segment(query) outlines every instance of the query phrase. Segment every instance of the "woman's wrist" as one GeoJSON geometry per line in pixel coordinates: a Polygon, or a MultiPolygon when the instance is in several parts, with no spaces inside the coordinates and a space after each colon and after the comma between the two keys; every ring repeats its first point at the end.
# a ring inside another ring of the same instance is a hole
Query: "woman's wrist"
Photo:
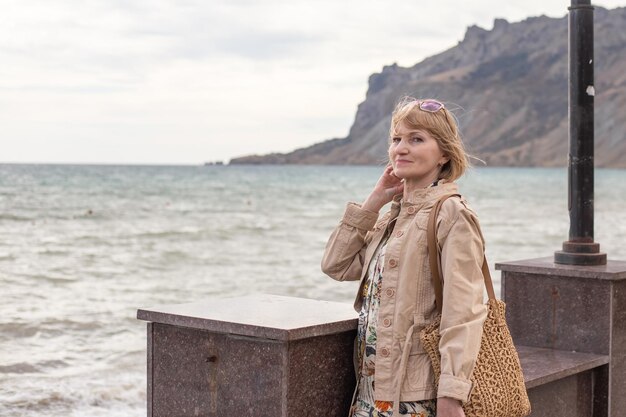
{"type": "Polygon", "coordinates": [[[376,191],[375,191],[370,194],[362,204],[361,207],[366,210],[378,213],[380,210],[386,203],[376,191]]]}
{"type": "Polygon", "coordinates": [[[462,403],[460,400],[448,397],[437,397],[437,416],[448,417],[465,417],[465,414],[462,408],[462,403]]]}

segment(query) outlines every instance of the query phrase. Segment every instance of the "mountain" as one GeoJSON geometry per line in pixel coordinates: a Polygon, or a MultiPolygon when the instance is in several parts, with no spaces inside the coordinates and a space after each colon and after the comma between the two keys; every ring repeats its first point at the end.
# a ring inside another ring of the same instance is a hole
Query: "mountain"
{"type": "MultiPolygon", "coordinates": [[[[371,75],[365,101],[359,104],[355,118],[347,137],[329,140],[285,154],[255,155],[232,159],[231,164],[381,164],[385,159],[390,115],[396,102],[404,95],[442,99],[455,114],[459,121],[466,146],[471,154],[483,160],[490,166],[566,166],[568,147],[568,17],[552,18],[541,16],[514,23],[496,18],[492,31],[473,26],[468,28],[463,40],[454,47],[408,68],[395,65],[385,66],[381,72],[371,75]]],[[[594,27],[595,35],[594,57],[595,63],[595,161],[597,167],[626,168],[626,29],[626,7],[608,10],[596,6],[594,27]]]]}

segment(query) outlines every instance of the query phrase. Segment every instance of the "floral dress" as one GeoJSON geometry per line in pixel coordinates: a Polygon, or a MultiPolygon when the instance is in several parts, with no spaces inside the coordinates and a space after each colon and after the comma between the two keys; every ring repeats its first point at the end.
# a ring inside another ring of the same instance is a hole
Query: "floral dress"
{"type": "MultiPolygon", "coordinates": [[[[359,315],[357,344],[358,348],[360,368],[356,400],[350,417],[392,417],[393,401],[374,401],[376,346],[376,331],[381,295],[385,252],[387,241],[387,236],[381,242],[369,265],[367,281],[363,290],[363,305],[359,315]]],[[[436,399],[419,401],[401,402],[399,408],[400,414],[415,417],[436,417],[436,399]]]]}

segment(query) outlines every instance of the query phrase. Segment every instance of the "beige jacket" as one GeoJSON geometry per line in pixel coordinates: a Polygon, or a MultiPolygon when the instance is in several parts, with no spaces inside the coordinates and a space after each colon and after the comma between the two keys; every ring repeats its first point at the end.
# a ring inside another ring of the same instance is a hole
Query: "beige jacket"
{"type": "Polygon", "coordinates": [[[466,402],[473,385],[469,379],[477,358],[483,325],[487,312],[483,300],[484,279],[481,271],[484,249],[484,242],[477,218],[464,199],[450,198],[443,204],[438,220],[438,242],[442,249],[441,263],[444,279],[440,345],[442,374],[436,391],[431,363],[419,340],[419,331],[434,320],[437,314],[428,258],[426,232],[428,215],[435,202],[445,194],[457,193],[456,183],[441,183],[437,186],[418,190],[404,201],[397,196],[388,212],[378,220],[378,214],[361,208],[358,204],[349,203],[341,221],[330,237],[322,261],[322,270],[334,280],[362,280],[354,305],[358,312],[362,305],[362,291],[369,263],[377,247],[387,230],[392,233],[387,244],[377,331],[375,400],[387,401],[415,401],[440,397],[450,397],[466,402]]]}

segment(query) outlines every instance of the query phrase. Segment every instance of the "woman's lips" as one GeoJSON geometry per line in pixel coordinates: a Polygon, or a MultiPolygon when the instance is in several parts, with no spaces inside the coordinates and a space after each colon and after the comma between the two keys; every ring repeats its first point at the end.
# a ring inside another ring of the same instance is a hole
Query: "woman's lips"
{"type": "Polygon", "coordinates": [[[411,163],[411,161],[405,160],[396,160],[396,165],[400,164],[404,164],[411,163]]]}

